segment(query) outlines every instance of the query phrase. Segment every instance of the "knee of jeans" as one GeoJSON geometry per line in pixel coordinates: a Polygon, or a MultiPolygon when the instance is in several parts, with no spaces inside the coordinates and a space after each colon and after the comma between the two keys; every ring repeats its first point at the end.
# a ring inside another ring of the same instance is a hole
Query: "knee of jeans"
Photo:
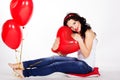
{"type": "Polygon", "coordinates": [[[53,56],[48,59],[49,60],[54,61],[56,57],[54,56],[53,56]]]}
{"type": "Polygon", "coordinates": [[[52,56],[51,59],[55,60],[53,59],[57,59],[61,56],[52,56]]]}
{"type": "Polygon", "coordinates": [[[77,63],[82,66],[84,65],[84,62],[80,61],[77,63]]]}
{"type": "Polygon", "coordinates": [[[51,60],[55,59],[55,56],[53,56],[49,59],[53,59],[51,60]]]}
{"type": "Polygon", "coordinates": [[[77,64],[80,66],[85,68],[85,67],[89,65],[83,61],[79,61],[77,64]]]}

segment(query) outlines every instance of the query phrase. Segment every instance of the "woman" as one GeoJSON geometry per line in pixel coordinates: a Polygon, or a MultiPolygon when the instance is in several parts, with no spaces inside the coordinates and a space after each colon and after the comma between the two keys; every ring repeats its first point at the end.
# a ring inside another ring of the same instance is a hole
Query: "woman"
{"type": "MultiPolygon", "coordinates": [[[[94,54],[96,43],[96,35],[92,30],[90,26],[86,23],[86,19],[85,18],[80,16],[76,13],[68,13],[64,19],[63,25],[66,26],[70,27],[73,32],[73,34],[71,36],[77,41],[78,41],[80,48],[81,49],[77,51],[78,55],[78,58],[74,57],[67,57],[66,55],[62,55],[62,53],[59,53],[60,56],[56,56],[44,58],[33,60],[27,61],[23,61],[25,62],[13,64],[9,63],[9,66],[17,73],[23,78],[23,77],[36,76],[44,76],[50,74],[54,72],[72,73],[74,73],[83,74],[88,73],[92,71],[94,67],[94,59],[95,55],[94,54]]],[[[55,50],[59,47],[59,37],[57,37],[54,44],[53,45],[52,49],[55,50]]]]}

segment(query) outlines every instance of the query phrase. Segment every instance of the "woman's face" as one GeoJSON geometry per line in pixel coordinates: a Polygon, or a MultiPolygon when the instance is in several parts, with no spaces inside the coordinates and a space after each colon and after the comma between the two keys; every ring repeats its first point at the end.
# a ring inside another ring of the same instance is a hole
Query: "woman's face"
{"type": "Polygon", "coordinates": [[[71,30],[72,30],[79,33],[81,30],[81,23],[78,21],[76,21],[72,19],[71,19],[67,22],[67,26],[71,28],[71,30]]]}

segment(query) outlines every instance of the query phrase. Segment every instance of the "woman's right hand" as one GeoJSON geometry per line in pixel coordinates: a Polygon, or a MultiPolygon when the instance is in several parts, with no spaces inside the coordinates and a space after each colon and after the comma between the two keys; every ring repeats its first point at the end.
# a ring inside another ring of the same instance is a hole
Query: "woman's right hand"
{"type": "Polygon", "coordinates": [[[61,56],[67,56],[67,54],[63,54],[59,52],[58,51],[58,55],[61,56]]]}
{"type": "Polygon", "coordinates": [[[57,50],[59,46],[60,42],[60,38],[58,36],[55,40],[55,41],[52,47],[53,50],[57,50]]]}

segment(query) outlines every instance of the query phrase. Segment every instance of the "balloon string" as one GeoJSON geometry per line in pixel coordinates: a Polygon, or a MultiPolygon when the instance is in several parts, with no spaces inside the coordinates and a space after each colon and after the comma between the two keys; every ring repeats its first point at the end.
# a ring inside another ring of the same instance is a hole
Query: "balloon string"
{"type": "Polygon", "coordinates": [[[22,39],[21,46],[20,57],[20,64],[22,60],[22,56],[23,44],[23,40],[25,39],[22,39]]]}
{"type": "MultiPolygon", "coordinates": [[[[18,65],[18,68],[20,68],[20,63],[19,65],[20,62],[17,55],[15,54],[16,61],[18,65]]],[[[14,51],[20,53],[20,51],[16,50],[14,51]]]]}
{"type": "Polygon", "coordinates": [[[15,55],[16,59],[16,61],[18,64],[18,66],[19,70],[21,67],[20,67],[22,60],[22,56],[23,44],[23,40],[25,39],[22,39],[21,43],[21,47],[20,51],[16,50],[14,51],[17,52],[21,55],[19,55],[19,60],[17,55],[15,55]]]}
{"type": "MultiPolygon", "coordinates": [[[[16,62],[19,63],[19,61],[17,55],[15,53],[16,62]]],[[[14,51],[17,52],[17,50],[14,51]]]]}

